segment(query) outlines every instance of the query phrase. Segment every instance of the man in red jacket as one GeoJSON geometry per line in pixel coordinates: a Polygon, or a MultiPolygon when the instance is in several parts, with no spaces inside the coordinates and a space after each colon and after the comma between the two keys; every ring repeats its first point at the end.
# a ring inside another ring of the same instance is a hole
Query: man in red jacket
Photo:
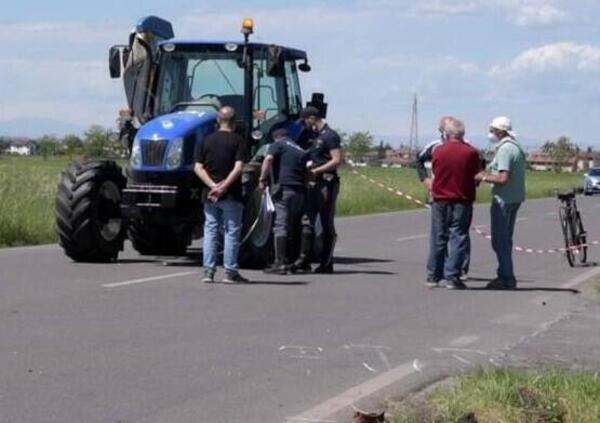
{"type": "Polygon", "coordinates": [[[436,287],[445,278],[447,289],[466,289],[465,284],[460,281],[461,268],[467,253],[469,232],[476,192],[475,176],[481,171],[480,155],[474,147],[464,141],[465,127],[460,120],[453,118],[445,118],[440,126],[442,143],[431,153],[432,172],[436,178],[426,178],[422,181],[432,193],[430,251],[427,266],[427,286],[436,287]]]}

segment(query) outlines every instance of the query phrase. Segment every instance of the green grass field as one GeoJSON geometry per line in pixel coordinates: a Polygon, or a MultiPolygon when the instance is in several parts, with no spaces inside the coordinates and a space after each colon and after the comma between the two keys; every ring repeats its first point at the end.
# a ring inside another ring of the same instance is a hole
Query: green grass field
{"type": "Polygon", "coordinates": [[[392,423],[441,422],[458,422],[477,421],[481,423],[492,422],[517,423],[521,422],[558,423],[594,423],[600,421],[600,379],[597,374],[589,373],[573,374],[557,370],[538,372],[532,371],[522,372],[506,370],[482,371],[460,378],[452,388],[438,388],[426,397],[422,403],[412,404],[391,405],[392,423]]]}
{"type": "MultiPolygon", "coordinates": [[[[342,187],[338,207],[338,215],[353,215],[420,208],[420,206],[406,199],[388,192],[375,185],[371,184],[353,173],[348,169],[344,169],[342,173],[342,187]]],[[[428,198],[425,188],[419,183],[414,169],[366,168],[359,168],[358,171],[375,180],[402,192],[424,201],[428,198]]],[[[550,172],[531,172],[526,175],[527,199],[541,198],[553,196],[555,189],[564,190],[581,186],[583,178],[581,174],[558,174],[550,172]]],[[[486,202],[490,201],[491,186],[486,184],[479,187],[477,201],[486,202]]]]}
{"type": "MultiPolygon", "coordinates": [[[[55,242],[56,238],[54,231],[54,197],[60,173],[68,163],[67,159],[57,158],[45,160],[38,157],[27,158],[0,156],[0,247],[41,244],[55,242]]],[[[338,204],[338,215],[342,216],[413,209],[419,206],[367,182],[347,169],[341,169],[342,183],[338,204]]],[[[417,180],[415,170],[408,169],[360,168],[359,171],[389,186],[412,195],[422,200],[426,198],[425,190],[417,180]]],[[[564,189],[581,185],[582,176],[577,174],[559,174],[540,172],[530,172],[527,180],[528,198],[538,198],[552,195],[555,187],[564,189]]],[[[481,201],[489,201],[489,187],[485,187],[480,190],[479,196],[481,201]]]]}

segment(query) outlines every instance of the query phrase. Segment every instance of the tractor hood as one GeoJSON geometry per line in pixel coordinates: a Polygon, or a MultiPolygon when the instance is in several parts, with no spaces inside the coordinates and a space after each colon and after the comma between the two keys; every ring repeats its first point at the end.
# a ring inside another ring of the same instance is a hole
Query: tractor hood
{"type": "Polygon", "coordinates": [[[216,113],[212,112],[199,112],[183,111],[159,116],[143,125],[138,131],[136,137],[142,140],[155,140],[159,139],[166,140],[171,140],[180,137],[186,137],[202,128],[212,128],[216,121],[216,113]]]}

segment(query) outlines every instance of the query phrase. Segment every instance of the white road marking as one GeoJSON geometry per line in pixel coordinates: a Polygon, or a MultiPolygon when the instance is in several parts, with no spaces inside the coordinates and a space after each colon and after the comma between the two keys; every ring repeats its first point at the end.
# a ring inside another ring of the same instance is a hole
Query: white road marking
{"type": "Polygon", "coordinates": [[[136,279],[120,282],[111,283],[103,284],[102,287],[108,288],[112,288],[124,286],[149,282],[160,280],[180,277],[187,276],[200,273],[197,271],[191,271],[187,272],[182,272],[170,274],[151,277],[136,279]]]}
{"type": "Polygon", "coordinates": [[[600,267],[596,267],[589,270],[561,285],[560,284],[560,288],[565,289],[572,289],[584,282],[600,274],[600,267]]]}
{"type": "Polygon", "coordinates": [[[25,251],[30,250],[57,250],[61,248],[58,244],[54,243],[55,244],[44,244],[24,246],[4,248],[0,249],[0,253],[15,252],[25,251]]]}
{"type": "Polygon", "coordinates": [[[437,347],[439,348],[432,348],[432,350],[438,353],[450,352],[454,352],[471,353],[482,355],[488,355],[488,353],[484,351],[480,350],[473,349],[459,348],[447,348],[443,347],[441,348],[437,347]]]}
{"type": "Polygon", "coordinates": [[[365,368],[370,371],[374,373],[378,372],[372,367],[367,364],[367,363],[364,362],[362,363],[365,368]]]}
{"type": "Polygon", "coordinates": [[[392,348],[388,346],[380,345],[375,345],[355,344],[347,344],[343,346],[345,349],[356,348],[375,349],[386,349],[391,350],[392,348]]]}
{"type": "Polygon", "coordinates": [[[320,347],[316,347],[296,345],[290,345],[288,346],[284,345],[279,347],[279,351],[284,351],[289,350],[295,355],[291,355],[287,358],[300,359],[319,360],[323,358],[319,355],[325,350],[320,347]]]}
{"type": "Polygon", "coordinates": [[[476,342],[480,337],[476,335],[464,335],[453,339],[449,344],[452,347],[463,347],[467,346],[476,342]]]}
{"type": "Polygon", "coordinates": [[[429,236],[429,234],[419,234],[417,235],[402,237],[395,240],[398,242],[403,242],[412,240],[428,238],[429,236]]]}
{"type": "Polygon", "coordinates": [[[529,218],[525,217],[519,217],[521,218],[517,218],[516,221],[517,222],[521,222],[529,220],[529,218]]]}
{"type": "Polygon", "coordinates": [[[420,373],[422,372],[422,368],[418,359],[415,359],[412,364],[414,370],[420,373]]]}
{"type": "Polygon", "coordinates": [[[297,422],[318,423],[337,423],[337,421],[333,420],[314,419],[298,417],[293,417],[289,418],[290,417],[286,418],[286,422],[297,422]]]}
{"type": "Polygon", "coordinates": [[[460,356],[456,354],[451,355],[457,360],[462,363],[467,365],[471,365],[473,364],[472,362],[468,360],[463,358],[460,356]]]}
{"type": "Polygon", "coordinates": [[[352,388],[294,417],[288,419],[288,421],[323,421],[338,412],[348,407],[362,399],[414,373],[413,363],[405,363],[394,368],[378,376],[352,388]]]}

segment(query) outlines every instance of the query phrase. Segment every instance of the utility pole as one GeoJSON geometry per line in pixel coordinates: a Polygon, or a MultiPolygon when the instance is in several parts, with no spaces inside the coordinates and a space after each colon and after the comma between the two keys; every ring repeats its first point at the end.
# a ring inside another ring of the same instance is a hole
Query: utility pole
{"type": "Polygon", "coordinates": [[[418,109],[417,96],[415,93],[412,108],[411,120],[410,124],[409,147],[409,151],[418,150],[419,146],[418,133],[418,109]]]}

